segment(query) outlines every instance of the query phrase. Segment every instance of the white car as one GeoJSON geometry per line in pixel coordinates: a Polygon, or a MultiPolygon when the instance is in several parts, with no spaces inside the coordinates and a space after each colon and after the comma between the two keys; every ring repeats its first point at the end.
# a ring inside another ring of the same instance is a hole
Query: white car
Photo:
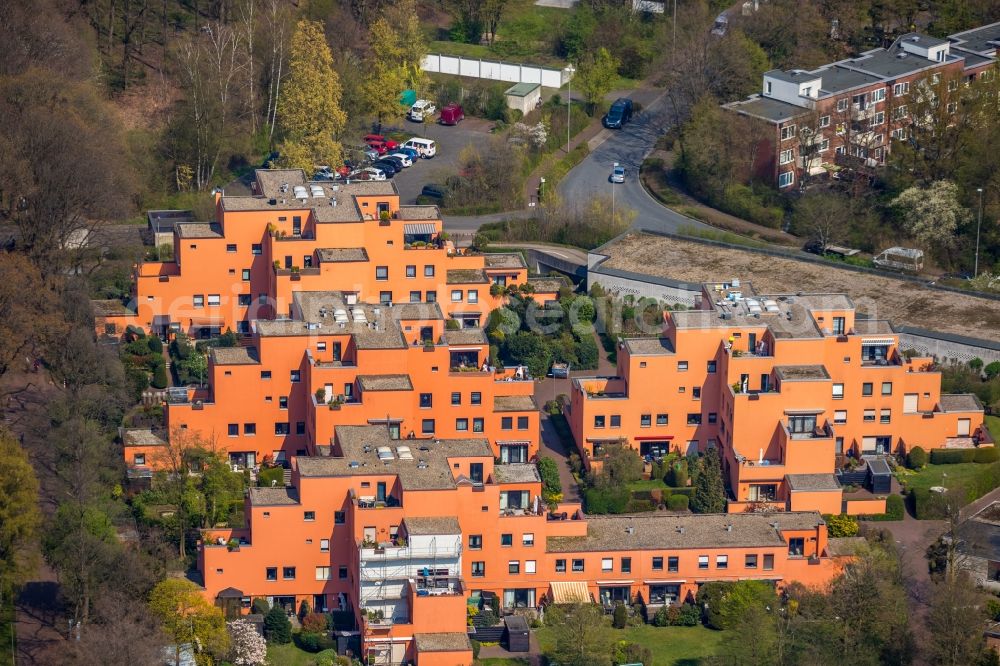
{"type": "Polygon", "coordinates": [[[430,100],[420,99],[413,104],[408,112],[408,116],[411,121],[418,122],[424,122],[425,119],[433,115],[436,111],[436,106],[430,100]]]}
{"type": "Polygon", "coordinates": [[[617,163],[615,163],[612,171],[610,175],[610,182],[615,183],[625,183],[626,169],[617,163]]]}
{"type": "Polygon", "coordinates": [[[352,173],[350,177],[362,180],[382,181],[386,180],[386,174],[380,169],[372,167],[367,167],[352,173]]]}
{"type": "Polygon", "coordinates": [[[402,153],[393,153],[388,156],[396,158],[400,160],[404,168],[412,166],[413,163],[409,155],[402,153]]]}

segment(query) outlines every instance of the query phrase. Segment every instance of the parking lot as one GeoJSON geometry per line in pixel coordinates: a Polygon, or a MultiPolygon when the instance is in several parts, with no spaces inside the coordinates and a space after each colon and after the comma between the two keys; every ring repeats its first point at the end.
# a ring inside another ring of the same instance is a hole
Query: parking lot
{"type": "Polygon", "coordinates": [[[424,185],[430,183],[443,183],[447,176],[456,175],[459,156],[463,148],[470,144],[480,143],[488,139],[493,122],[477,118],[467,117],[458,126],[443,126],[432,122],[416,123],[405,120],[398,126],[392,128],[384,127],[385,134],[398,129],[408,139],[413,136],[434,140],[437,145],[437,153],[434,159],[417,161],[413,166],[405,169],[394,178],[402,203],[413,204],[424,185]]]}

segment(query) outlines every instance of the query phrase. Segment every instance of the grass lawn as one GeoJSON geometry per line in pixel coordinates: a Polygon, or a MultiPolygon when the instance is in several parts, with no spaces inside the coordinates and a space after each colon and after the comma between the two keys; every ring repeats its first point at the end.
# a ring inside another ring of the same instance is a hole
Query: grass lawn
{"type": "MultiPolygon", "coordinates": [[[[648,624],[621,630],[611,629],[616,640],[623,640],[641,644],[649,648],[653,654],[653,666],[693,666],[705,658],[715,655],[724,633],[700,626],[694,627],[655,627],[648,624]]],[[[554,639],[548,627],[542,627],[536,631],[539,643],[543,651],[553,648],[554,639]]]]}
{"type": "MultiPolygon", "coordinates": [[[[942,486],[948,488],[953,488],[963,486],[968,487],[971,479],[987,465],[980,463],[961,463],[957,464],[938,465],[929,464],[923,469],[917,472],[909,471],[900,471],[899,476],[900,483],[909,489],[916,489],[920,488],[927,489],[934,486],[942,486]]],[[[973,501],[977,497],[969,497],[967,501],[973,501]]]]}
{"type": "Polygon", "coordinates": [[[985,417],[985,421],[987,428],[993,436],[995,440],[1000,438],[1000,416],[987,415],[985,417]]]}
{"type": "Polygon", "coordinates": [[[293,643],[282,645],[268,645],[267,656],[267,663],[284,666],[314,666],[317,654],[313,653],[307,652],[299,648],[293,643]]]}
{"type": "Polygon", "coordinates": [[[519,658],[487,658],[478,660],[475,662],[476,666],[528,666],[529,662],[525,659],[519,658]]]}
{"type": "Polygon", "coordinates": [[[14,659],[12,651],[14,646],[14,612],[13,599],[5,599],[2,607],[0,607],[0,664],[14,664],[14,659]]]}
{"type": "Polygon", "coordinates": [[[668,488],[668,487],[662,479],[642,479],[637,481],[629,482],[627,485],[628,490],[631,491],[664,490],[668,488]]]}

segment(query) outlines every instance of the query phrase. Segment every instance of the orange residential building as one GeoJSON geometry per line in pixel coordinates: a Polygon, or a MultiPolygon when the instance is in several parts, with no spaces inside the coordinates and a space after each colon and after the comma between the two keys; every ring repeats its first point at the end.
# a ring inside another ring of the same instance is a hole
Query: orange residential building
{"type": "Polygon", "coordinates": [[[353,644],[376,663],[471,664],[466,605],[488,605],[498,612],[524,612],[550,602],[595,601],[609,607],[619,602],[643,604],[650,614],[660,606],[692,600],[702,582],[754,578],[782,584],[795,581],[821,586],[841,570],[835,545],[828,542],[825,524],[817,512],[691,516],[661,513],[584,518],[577,505],[564,505],[549,514],[540,501],[541,482],[534,464],[499,464],[487,439],[394,440],[386,426],[337,426],[332,447],[326,455],[294,457],[290,488],[251,488],[245,503],[246,528],[204,531],[198,559],[207,597],[238,596],[246,609],[257,596],[293,610],[304,600],[317,609],[348,611],[354,619],[353,644]]]}
{"type": "MultiPolygon", "coordinates": [[[[582,457],[588,466],[599,459],[602,445],[623,441],[644,456],[657,457],[672,451],[686,453],[718,446],[730,495],[729,511],[743,511],[749,503],[764,503],[778,509],[841,513],[845,508],[842,490],[834,473],[849,457],[905,453],[912,448],[967,447],[993,443],[983,424],[983,409],[975,395],[941,395],[941,377],[930,358],[905,356],[888,321],[861,318],[848,296],[837,294],[756,295],[749,283],[706,284],[696,309],[666,312],[660,337],[626,339],[619,347],[616,377],[575,377],[566,414],[582,457]]],[[[851,512],[882,510],[884,501],[866,507],[861,501],[845,506],[851,512]]]]}
{"type": "MultiPolygon", "coordinates": [[[[181,331],[196,337],[210,337],[231,328],[241,334],[241,347],[211,349],[205,387],[169,391],[166,411],[167,431],[185,430],[215,448],[227,451],[234,466],[256,468],[266,457],[287,464],[291,457],[329,448],[335,425],[383,423],[400,440],[489,435],[496,456],[504,462],[526,462],[538,452],[538,411],[532,399],[533,382],[523,369],[499,371],[489,365],[489,345],[482,328],[486,315],[504,302],[506,290],[527,283],[551,289],[553,280],[528,280],[526,266],[520,254],[475,254],[458,251],[443,232],[436,206],[402,206],[392,182],[308,183],[298,170],[259,170],[250,196],[218,196],[215,223],[178,222],[174,227],[174,261],[143,263],[136,268],[135,308],[128,310],[99,302],[97,332],[119,335],[130,325],[164,337],[181,331]]],[[[124,433],[126,463],[135,468],[155,468],[165,434],[124,433]]],[[[543,302],[558,295],[542,291],[534,295],[543,302]]]]}

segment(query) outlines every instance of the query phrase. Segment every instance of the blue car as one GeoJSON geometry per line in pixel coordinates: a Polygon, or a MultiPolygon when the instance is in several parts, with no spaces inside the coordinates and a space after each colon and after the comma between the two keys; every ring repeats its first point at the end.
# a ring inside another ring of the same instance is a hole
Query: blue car
{"type": "Polygon", "coordinates": [[[397,153],[402,153],[407,155],[413,163],[416,163],[420,156],[419,152],[415,149],[401,146],[394,151],[397,153]]]}

